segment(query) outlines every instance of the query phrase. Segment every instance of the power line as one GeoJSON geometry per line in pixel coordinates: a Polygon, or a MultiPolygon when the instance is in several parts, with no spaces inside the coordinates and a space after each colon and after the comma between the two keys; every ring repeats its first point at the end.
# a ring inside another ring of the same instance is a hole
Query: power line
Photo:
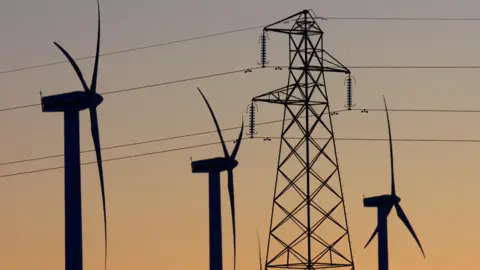
{"type": "MultiPolygon", "coordinates": [[[[139,157],[152,155],[164,153],[173,152],[183,150],[190,149],[212,145],[218,144],[221,142],[214,142],[216,143],[199,144],[191,146],[176,148],[165,150],[151,152],[139,154],[125,156],[114,158],[102,160],[103,163],[108,162],[129,159],[139,157]]],[[[64,168],[64,166],[59,166],[57,167],[52,167],[43,169],[27,171],[17,173],[2,175],[0,175],[0,178],[16,176],[36,173],[56,170],[64,168]]],[[[81,163],[82,166],[87,165],[95,164],[98,162],[96,161],[92,161],[94,162],[89,162],[81,163]]],[[[236,140],[234,140],[228,140],[224,142],[232,142],[236,140]]],[[[245,138],[248,139],[250,138],[245,138]]]]}
{"type": "MultiPolygon", "coordinates": [[[[150,140],[138,141],[130,143],[116,145],[102,148],[101,150],[108,150],[128,147],[153,143],[177,139],[209,134],[218,132],[215,129],[210,131],[192,133],[156,139],[150,140]]],[[[394,112],[432,112],[436,113],[440,112],[449,113],[480,113],[480,110],[457,110],[449,109],[445,110],[437,109],[389,109],[389,111],[394,112]]],[[[3,166],[36,161],[61,157],[63,157],[63,154],[56,154],[54,155],[50,155],[32,158],[11,161],[0,163],[0,166],[3,166]]],[[[266,125],[275,123],[279,123],[283,121],[283,119],[279,119],[281,120],[276,120],[261,122],[254,124],[257,126],[266,125]]],[[[359,111],[364,110],[376,112],[384,112],[384,109],[352,109],[352,111],[359,111]]],[[[236,130],[241,128],[241,126],[234,127],[221,129],[223,131],[236,130]]],[[[330,113],[337,113],[349,111],[346,109],[341,110],[333,111],[330,113]]],[[[82,155],[84,153],[94,152],[94,149],[87,150],[81,151],[82,155]]],[[[292,118],[288,118],[285,120],[292,120],[292,118]]],[[[305,118],[302,116],[298,118],[305,118]]]]}
{"type": "MultiPolygon", "coordinates": [[[[480,65],[348,65],[347,67],[350,69],[479,69],[480,65]]],[[[267,66],[265,67],[272,68],[278,68],[278,67],[287,69],[289,67],[287,66],[267,66]]]]}
{"type": "MultiPolygon", "coordinates": [[[[392,139],[392,141],[403,142],[438,142],[459,143],[480,143],[480,139],[439,139],[433,138],[429,139],[415,138],[405,138],[401,139],[392,139]]],[[[335,140],[342,141],[388,141],[388,138],[369,138],[363,137],[365,138],[353,137],[338,137],[340,138],[335,137],[335,140]]],[[[255,138],[267,140],[270,139],[282,139],[279,137],[268,137],[262,136],[264,137],[255,137],[255,138]]],[[[319,140],[327,140],[330,139],[325,137],[323,138],[315,138],[311,137],[314,139],[319,140]]],[[[304,139],[301,137],[288,137],[287,139],[304,139]]]]}
{"type": "MultiPolygon", "coordinates": [[[[100,54],[100,56],[106,56],[125,53],[153,48],[169,45],[182,43],[197,40],[234,33],[251,30],[263,27],[264,26],[254,26],[245,28],[226,31],[207,35],[188,38],[184,39],[176,40],[168,42],[155,44],[132,48],[100,54]]],[[[28,66],[26,67],[1,71],[0,70],[0,75],[3,74],[18,72],[27,70],[56,65],[64,63],[68,63],[68,60],[64,60],[62,61],[58,61],[44,64],[28,66]]],[[[79,61],[93,58],[96,56],[87,56],[85,57],[75,58],[75,61],[79,61]]]]}
{"type": "MultiPolygon", "coordinates": [[[[217,133],[217,130],[213,130],[209,131],[192,133],[157,139],[140,141],[124,144],[117,145],[106,147],[101,148],[101,150],[108,150],[128,147],[133,146],[141,145],[158,142],[171,140],[190,137],[209,134],[213,133],[217,133]]],[[[42,160],[56,158],[65,156],[62,154],[54,154],[56,155],[51,155],[32,158],[11,161],[0,163],[0,166],[3,166],[16,164],[29,162],[42,160]]],[[[272,121],[263,122],[255,124],[258,126],[276,123],[282,122],[284,120],[274,120],[272,121]]],[[[240,129],[242,126],[235,126],[237,127],[227,128],[221,129],[222,131],[235,130],[240,129]]],[[[94,149],[86,150],[80,152],[85,153],[94,152],[94,149]]]]}
{"type": "Polygon", "coordinates": [[[480,65],[443,65],[445,66],[439,65],[351,65],[353,66],[348,66],[349,69],[476,69],[480,68],[480,65]]]}
{"type": "MultiPolygon", "coordinates": [[[[107,95],[120,93],[140,90],[150,88],[163,86],[173,84],[216,77],[228,75],[260,69],[263,67],[252,67],[248,68],[231,71],[216,73],[211,74],[202,76],[194,77],[183,79],[164,82],[153,84],[144,85],[136,87],[114,90],[107,92],[102,93],[102,95],[107,95]]],[[[349,67],[351,69],[417,69],[415,68],[422,69],[476,69],[480,68],[480,65],[462,66],[415,66],[414,65],[394,66],[357,65],[357,66],[354,65],[349,67]]],[[[41,104],[38,103],[34,104],[23,105],[5,108],[0,109],[0,113],[2,112],[15,110],[28,108],[40,106],[41,104]]],[[[280,66],[267,66],[264,68],[275,69],[280,66]]],[[[288,68],[286,65],[280,68],[288,68]]]]}
{"type": "Polygon", "coordinates": [[[235,73],[246,72],[246,70],[252,70],[261,69],[261,67],[251,67],[253,68],[242,69],[231,71],[218,73],[207,75],[196,77],[192,77],[190,78],[173,81],[154,84],[147,85],[136,87],[125,89],[111,91],[103,93],[101,94],[104,95],[115,94],[123,92],[133,91],[148,88],[163,86],[171,84],[180,83],[195,80],[205,79],[208,78],[221,76],[235,74],[235,73]]]}
{"type": "MultiPolygon", "coordinates": [[[[101,148],[101,150],[108,150],[140,145],[152,143],[165,141],[196,136],[208,134],[218,132],[215,130],[212,131],[200,132],[181,135],[169,137],[150,140],[140,141],[124,144],[117,145],[101,148]]],[[[57,154],[55,155],[44,156],[33,158],[25,159],[6,162],[0,163],[0,166],[10,165],[28,162],[48,159],[60,157],[65,156],[62,154],[57,154]]],[[[241,128],[239,127],[234,127],[232,128],[228,128],[222,129],[222,131],[233,130],[241,128]]],[[[81,151],[82,155],[84,153],[94,152],[94,149],[87,150],[81,151]]]]}
{"type": "MultiPolygon", "coordinates": [[[[194,77],[183,79],[164,82],[153,84],[144,85],[135,87],[122,89],[114,90],[108,92],[100,93],[103,95],[108,95],[121,93],[140,90],[143,89],[164,86],[179,83],[210,78],[234,74],[244,72],[247,70],[254,70],[262,68],[260,67],[255,67],[251,68],[243,69],[231,71],[211,74],[202,76],[194,77]]],[[[35,104],[23,105],[0,109],[0,113],[2,112],[28,108],[33,107],[41,106],[40,102],[35,104]]]]}
{"type": "MultiPolygon", "coordinates": [[[[139,157],[148,156],[159,154],[184,150],[209,146],[222,143],[220,142],[215,142],[213,143],[200,144],[189,146],[170,149],[139,154],[124,156],[108,159],[103,160],[103,162],[109,162],[121,160],[126,160],[139,157]]],[[[460,143],[480,143],[480,140],[456,139],[434,139],[409,138],[405,139],[392,139],[392,141],[403,142],[437,142],[460,143]]],[[[52,167],[43,169],[34,170],[2,175],[0,175],[0,178],[12,177],[17,176],[56,170],[64,168],[64,166],[60,166],[56,167],[52,167]]],[[[352,138],[335,138],[335,140],[342,141],[388,141],[387,138],[352,138]]],[[[267,140],[270,139],[282,139],[279,137],[256,137],[252,139],[261,139],[267,140]]],[[[92,162],[81,163],[82,166],[96,164],[96,160],[92,162]]],[[[330,138],[312,138],[318,140],[327,140],[330,138]]],[[[299,138],[290,137],[284,139],[303,139],[299,138]]],[[[228,140],[224,142],[234,142],[237,140],[228,140]]],[[[245,141],[252,138],[245,138],[245,141]]]]}
{"type": "MultiPolygon", "coordinates": [[[[371,20],[375,21],[379,20],[400,21],[480,21],[480,18],[473,17],[467,18],[454,17],[450,18],[444,17],[323,17],[329,20],[371,20]]],[[[321,17],[316,17],[316,19],[321,19],[321,17]]]]}
{"type": "MultiPolygon", "coordinates": [[[[388,109],[389,112],[430,112],[437,113],[441,112],[446,113],[480,113],[480,110],[469,110],[449,109],[388,109]]],[[[385,109],[353,109],[353,108],[350,110],[355,111],[364,111],[362,110],[377,112],[385,112],[385,109]]]]}
{"type": "MultiPolygon", "coordinates": [[[[258,25],[249,27],[210,34],[206,35],[171,41],[163,43],[159,43],[143,46],[120,50],[101,54],[99,56],[107,56],[142,50],[161,47],[168,45],[177,44],[214,37],[235,33],[247,31],[264,27],[265,25],[258,25]]],[[[385,21],[385,20],[394,21],[480,21],[480,18],[446,18],[438,17],[436,18],[420,17],[349,17],[316,17],[317,20],[362,20],[366,21],[369,20],[376,21],[380,20],[385,21]]],[[[0,71],[0,75],[45,67],[66,63],[69,61],[63,60],[43,64],[35,65],[19,68],[0,71]]],[[[86,56],[74,59],[78,61],[94,58],[94,56],[86,56]]]]}

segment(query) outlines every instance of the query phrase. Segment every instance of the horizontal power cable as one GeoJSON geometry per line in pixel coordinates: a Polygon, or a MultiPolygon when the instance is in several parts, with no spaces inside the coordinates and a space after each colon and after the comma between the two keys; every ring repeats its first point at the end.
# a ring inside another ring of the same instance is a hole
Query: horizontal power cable
{"type": "MultiPolygon", "coordinates": [[[[222,143],[220,142],[213,142],[215,143],[199,144],[190,146],[175,148],[164,150],[131,155],[108,159],[103,160],[103,162],[109,162],[121,160],[126,160],[146,156],[150,156],[159,154],[179,151],[184,150],[209,146],[222,143]]],[[[433,138],[429,139],[413,138],[407,138],[405,139],[392,139],[392,141],[401,142],[435,142],[458,143],[480,143],[480,140],[456,139],[439,139],[433,138]]],[[[34,170],[2,175],[0,175],[0,178],[12,177],[17,176],[37,173],[49,171],[58,170],[64,168],[64,166],[60,166],[56,167],[52,167],[43,169],[34,170]]],[[[339,137],[341,138],[335,138],[335,140],[340,141],[388,141],[388,138],[345,138],[339,137]]],[[[262,139],[266,140],[277,139],[282,139],[279,137],[255,137],[253,138],[246,138],[243,140],[256,139],[262,139]]],[[[96,164],[96,160],[91,162],[87,162],[80,164],[83,166],[87,165],[96,164]]],[[[283,139],[303,139],[300,137],[287,137],[283,139]]],[[[327,140],[330,138],[322,137],[320,138],[312,138],[318,140],[327,140]]],[[[228,140],[224,142],[234,142],[237,140],[228,140]]]]}
{"type": "Polygon", "coordinates": [[[352,65],[347,67],[350,69],[479,69],[480,65],[352,65]]]}
{"type": "MultiPolygon", "coordinates": [[[[401,142],[434,142],[457,143],[480,143],[480,139],[442,139],[430,138],[426,139],[418,138],[411,138],[393,139],[392,137],[392,141],[401,142]]],[[[335,141],[389,141],[389,138],[371,138],[363,137],[365,138],[351,137],[335,137],[335,141]]],[[[282,137],[270,137],[263,136],[259,137],[254,138],[267,140],[270,139],[276,139],[278,140],[282,137]]],[[[330,138],[324,137],[313,137],[313,139],[318,140],[327,140],[330,138]]],[[[303,139],[303,137],[286,137],[283,139],[303,139]]]]}
{"type": "MultiPolygon", "coordinates": [[[[212,130],[210,131],[200,132],[162,138],[150,140],[139,141],[131,143],[122,144],[106,147],[101,148],[101,150],[108,150],[122,148],[147,144],[165,141],[183,138],[192,137],[196,136],[209,134],[213,133],[217,133],[217,130],[212,130]]],[[[0,163],[0,166],[3,166],[16,164],[49,159],[56,158],[65,156],[62,154],[58,154],[54,155],[51,155],[32,158],[11,161],[0,163]]],[[[284,120],[272,120],[274,121],[268,121],[255,124],[258,126],[276,123],[282,122],[284,120]]],[[[236,130],[241,128],[241,125],[236,127],[220,129],[222,131],[236,130]]],[[[94,152],[94,149],[85,150],[81,151],[81,153],[85,153],[94,152]]],[[[291,118],[285,120],[292,120],[291,118]]]]}
{"type": "MultiPolygon", "coordinates": [[[[449,17],[451,18],[445,17],[322,17],[328,20],[371,20],[375,21],[379,20],[402,21],[480,21],[480,18],[474,17],[468,17],[464,18],[458,17],[449,17]]],[[[315,18],[320,20],[323,18],[321,17],[317,17],[315,18]]]]}
{"type": "MultiPolygon", "coordinates": [[[[445,113],[480,113],[480,110],[470,110],[464,109],[466,110],[454,109],[388,109],[389,112],[422,112],[445,113]]],[[[385,112],[385,109],[371,108],[359,109],[355,109],[353,108],[350,110],[355,111],[366,111],[371,112],[369,111],[378,112],[385,112]]]]}
{"type": "MultiPolygon", "coordinates": [[[[126,49],[100,54],[100,56],[107,56],[142,50],[161,47],[174,44],[178,44],[193,41],[235,33],[247,31],[264,27],[267,25],[258,25],[249,27],[210,34],[182,39],[161,43],[154,44],[126,49]]],[[[371,20],[376,21],[380,20],[401,21],[479,21],[480,18],[447,18],[437,17],[435,18],[421,17],[349,17],[316,17],[317,20],[371,20]]],[[[66,63],[68,63],[68,60],[61,60],[63,61],[58,61],[47,63],[19,68],[0,71],[0,75],[45,67],[66,63]]],[[[74,59],[78,61],[94,58],[94,56],[86,56],[74,59]]]]}
{"type": "MultiPolygon", "coordinates": [[[[218,144],[221,142],[214,142],[216,143],[211,143],[192,145],[193,146],[182,147],[165,150],[150,152],[139,154],[125,156],[114,158],[102,160],[103,163],[114,161],[129,159],[146,156],[159,154],[178,151],[183,150],[196,148],[208,146],[218,144]]],[[[4,175],[0,175],[0,178],[16,176],[30,174],[43,172],[57,170],[64,168],[64,166],[60,166],[56,167],[52,167],[43,169],[27,171],[16,173],[4,175]]],[[[82,166],[89,165],[98,163],[96,161],[81,163],[82,166]]],[[[233,142],[236,140],[229,140],[224,142],[233,142]]],[[[248,139],[250,138],[245,138],[248,139]]]]}
{"type": "MultiPolygon", "coordinates": [[[[141,145],[159,142],[177,139],[191,137],[213,133],[217,133],[216,129],[211,131],[199,132],[175,136],[156,139],[150,140],[139,141],[125,144],[122,144],[106,147],[101,148],[101,150],[109,150],[122,148],[141,145]]],[[[0,166],[3,166],[16,164],[35,161],[50,159],[54,158],[63,157],[65,154],[59,154],[55,155],[43,156],[40,157],[25,159],[6,162],[0,163],[0,166]]],[[[86,153],[95,152],[94,148],[93,149],[86,150],[79,152],[83,154],[86,153]]],[[[240,129],[240,125],[239,127],[227,128],[221,130],[224,131],[240,129]]]]}
{"type": "MultiPolygon", "coordinates": [[[[479,69],[480,65],[348,65],[347,68],[352,69],[479,69]]],[[[275,68],[288,69],[288,66],[267,66],[265,67],[271,68],[275,68]]]]}
{"type": "MultiPolygon", "coordinates": [[[[210,74],[202,76],[194,77],[183,79],[164,82],[153,84],[144,85],[135,87],[121,89],[109,91],[108,92],[100,93],[102,95],[108,95],[121,93],[140,90],[149,88],[158,87],[174,84],[187,82],[196,80],[200,80],[209,78],[222,76],[229,75],[237,73],[245,72],[247,70],[252,70],[261,69],[261,67],[255,67],[251,68],[230,71],[210,74]]],[[[15,110],[41,106],[40,102],[35,104],[24,105],[0,109],[0,113],[2,112],[15,110]]]]}
{"type": "MultiPolygon", "coordinates": [[[[186,42],[203,39],[234,33],[251,30],[263,27],[263,26],[256,26],[239,29],[232,30],[221,32],[200,36],[177,40],[161,43],[154,44],[132,48],[121,50],[105,53],[100,54],[100,56],[107,56],[119,54],[136,51],[154,48],[160,47],[168,45],[184,43],[186,42]]],[[[33,69],[51,66],[70,62],[67,60],[58,61],[42,64],[29,66],[21,68],[5,70],[4,71],[0,71],[0,75],[3,74],[18,72],[33,69]]],[[[75,61],[79,61],[93,58],[96,56],[87,56],[78,58],[74,58],[75,61]]]]}
{"type": "MultiPolygon", "coordinates": [[[[114,90],[102,93],[102,95],[107,95],[128,92],[140,90],[149,88],[165,86],[167,85],[181,83],[195,80],[199,80],[222,76],[229,75],[242,72],[247,73],[253,70],[264,69],[261,67],[253,67],[249,68],[217,73],[202,76],[194,77],[183,79],[164,82],[153,84],[144,85],[136,87],[114,90]]],[[[397,69],[409,69],[413,68],[432,69],[438,68],[439,69],[475,69],[480,68],[480,65],[476,66],[407,66],[369,66],[366,65],[362,66],[349,66],[350,69],[360,69],[364,68],[381,69],[386,69],[390,68],[397,69]]],[[[40,102],[33,104],[23,105],[5,108],[0,109],[0,113],[3,112],[29,108],[41,106],[40,102]]],[[[265,68],[271,69],[275,69],[282,66],[266,66],[265,68]]],[[[286,65],[281,68],[288,68],[286,65]]]]}
{"type": "MultiPolygon", "coordinates": [[[[111,146],[101,148],[101,150],[109,150],[141,145],[165,141],[183,138],[192,137],[214,133],[218,133],[215,129],[210,131],[192,133],[168,137],[149,140],[138,141],[130,143],[122,144],[111,146]]],[[[436,113],[440,112],[453,113],[480,113],[480,110],[451,110],[429,109],[389,109],[389,111],[394,112],[432,112],[436,113]]],[[[65,156],[62,154],[58,154],[54,155],[50,155],[32,158],[4,162],[0,163],[0,166],[10,165],[56,158],[65,156]]],[[[254,125],[259,126],[282,122],[283,118],[279,120],[275,120],[257,123],[254,125]]],[[[350,109],[353,111],[360,111],[364,110],[369,111],[380,112],[380,111],[384,112],[384,109],[350,109]]],[[[241,128],[241,126],[234,127],[221,129],[221,131],[237,130],[241,128]]],[[[343,109],[330,112],[333,114],[349,111],[347,109],[343,109]]],[[[82,155],[84,153],[94,152],[94,149],[90,149],[81,151],[82,155]]],[[[284,120],[288,121],[293,120],[293,118],[287,118],[284,120]]],[[[298,118],[305,118],[305,116],[301,116],[298,118]]]]}

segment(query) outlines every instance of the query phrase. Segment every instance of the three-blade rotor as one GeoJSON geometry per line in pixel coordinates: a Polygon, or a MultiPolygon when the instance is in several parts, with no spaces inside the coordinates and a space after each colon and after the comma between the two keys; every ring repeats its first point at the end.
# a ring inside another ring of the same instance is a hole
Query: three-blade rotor
{"type": "Polygon", "coordinates": [[[94,69],[90,87],[88,87],[81,71],[75,61],[63,47],[56,42],[54,43],[62,52],[70,62],[80,80],[85,92],[89,94],[91,101],[88,101],[93,105],[89,106],[91,125],[91,132],[93,139],[95,150],[100,180],[103,208],[104,229],[105,239],[105,268],[106,270],[107,254],[107,222],[106,205],[105,190],[103,170],[101,151],[101,147],[99,135],[98,120],[96,107],[99,105],[93,100],[97,98],[97,86],[98,68],[99,60],[100,40],[101,26],[100,7],[99,0],[97,0],[97,9],[98,17],[97,22],[98,26],[97,33],[97,39],[94,69]]]}
{"type": "MultiPolygon", "coordinates": [[[[216,127],[218,134],[220,138],[223,150],[225,157],[229,163],[233,164],[235,162],[235,158],[238,152],[241,143],[243,132],[243,126],[244,128],[243,120],[242,116],[242,124],[240,132],[237,141],[231,156],[229,154],[219,126],[218,122],[212,109],[208,101],[198,86],[197,88],[204,100],[207,105],[216,127]]],[[[232,220],[233,232],[234,254],[234,270],[236,267],[236,234],[235,211],[234,189],[233,174],[233,166],[228,166],[228,189],[230,201],[232,220]]]]}
{"type": "MultiPolygon", "coordinates": [[[[384,101],[388,127],[389,139],[390,154],[391,180],[391,192],[390,199],[388,205],[378,206],[381,207],[387,207],[386,216],[390,214],[392,208],[395,207],[397,215],[407,228],[413,237],[420,248],[423,255],[425,258],[425,254],[422,246],[416,234],[407,217],[405,213],[399,204],[400,198],[397,197],[395,187],[394,171],[393,150],[391,131],[390,123],[387,105],[386,100],[384,95],[383,97],[384,101]]],[[[364,247],[366,248],[373,239],[378,232],[379,228],[377,227],[364,247]]]]}

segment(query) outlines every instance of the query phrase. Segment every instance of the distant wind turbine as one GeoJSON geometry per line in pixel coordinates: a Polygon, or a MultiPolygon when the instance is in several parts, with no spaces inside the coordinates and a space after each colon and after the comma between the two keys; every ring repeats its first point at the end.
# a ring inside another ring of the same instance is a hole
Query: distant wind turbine
{"type": "Polygon", "coordinates": [[[235,213],[234,193],[233,170],[238,164],[235,158],[238,152],[242,138],[243,128],[243,117],[242,120],[242,126],[237,141],[231,156],[228,152],[218,122],[210,105],[198,86],[197,88],[208,107],[218,132],[222,145],[225,156],[203,160],[193,161],[191,164],[193,173],[209,173],[209,215],[210,259],[210,270],[222,270],[222,244],[221,209],[220,174],[223,170],[228,172],[228,186],[232,215],[234,254],[234,270],[236,267],[236,236],[235,213]]]}
{"type": "Polygon", "coordinates": [[[258,229],[257,232],[257,240],[258,244],[259,256],[259,270],[262,270],[262,256],[261,251],[260,238],[258,233],[258,229]]]}
{"type": "Polygon", "coordinates": [[[54,43],[62,52],[67,58],[74,69],[82,84],[84,91],[78,91],[50,96],[41,98],[42,108],[43,112],[64,112],[64,151],[65,173],[65,270],[83,270],[82,224],[81,176],[80,158],[79,123],[79,111],[90,109],[91,131],[94,143],[99,173],[102,196],[105,240],[105,270],[107,259],[107,222],[105,192],[98,123],[96,108],[103,102],[103,97],[96,92],[100,41],[100,5],[98,0],[97,1],[98,21],[97,40],[94,70],[90,87],[88,87],[79,68],[74,60],[64,48],[55,42],[54,43]]]}
{"type": "Polygon", "coordinates": [[[388,127],[390,150],[391,172],[391,194],[367,198],[364,198],[363,202],[365,207],[377,207],[377,226],[375,230],[365,246],[365,249],[378,232],[378,264],[379,270],[388,270],[388,246],[387,223],[387,218],[393,207],[395,207],[398,216],[408,229],[416,241],[421,250],[424,257],[425,257],[425,253],[415,232],[399,203],[401,199],[396,195],[394,175],[393,150],[389,117],[385,96],[384,99],[388,127]]]}

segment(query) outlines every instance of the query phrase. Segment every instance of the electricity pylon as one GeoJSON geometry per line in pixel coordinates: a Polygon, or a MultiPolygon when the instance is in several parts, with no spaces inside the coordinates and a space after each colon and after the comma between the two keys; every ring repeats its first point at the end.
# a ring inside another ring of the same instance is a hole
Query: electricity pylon
{"type": "Polygon", "coordinates": [[[323,32],[309,11],[305,10],[266,27],[262,30],[287,34],[289,38],[289,74],[287,86],[253,98],[253,102],[266,102],[284,105],[284,114],[272,211],[265,267],[267,269],[279,268],[288,269],[322,269],[331,268],[354,269],[353,257],[335,144],[334,135],[325,80],[325,72],[333,72],[350,74],[350,70],[323,49],[323,32]],[[316,137],[329,138],[325,140],[313,139],[316,137]],[[284,27],[289,23],[293,26],[289,28],[284,27]]]}

